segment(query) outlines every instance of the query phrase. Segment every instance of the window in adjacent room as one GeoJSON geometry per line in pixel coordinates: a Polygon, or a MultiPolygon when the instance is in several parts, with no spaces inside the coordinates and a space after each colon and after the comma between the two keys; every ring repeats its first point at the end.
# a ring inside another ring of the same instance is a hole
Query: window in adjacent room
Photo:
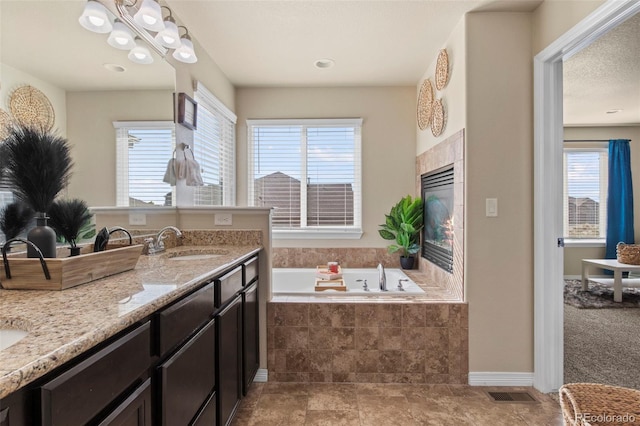
{"type": "Polygon", "coordinates": [[[209,91],[199,81],[194,96],[197,105],[197,128],[194,132],[194,143],[193,150],[195,158],[200,165],[204,186],[196,187],[194,193],[194,206],[235,206],[235,130],[236,116],[209,91]]]}
{"type": "Polygon", "coordinates": [[[144,207],[169,206],[175,205],[175,188],[163,181],[168,161],[172,157],[175,144],[175,130],[173,122],[161,121],[157,122],[115,122],[117,151],[116,158],[116,206],[144,207]]]}
{"type": "Polygon", "coordinates": [[[564,148],[564,229],[565,238],[574,240],[597,239],[604,239],[606,235],[606,210],[608,175],[608,149],[604,146],[590,148],[564,148]]]}
{"type": "Polygon", "coordinates": [[[286,238],[304,237],[357,238],[361,237],[361,119],[310,119],[306,120],[248,120],[249,163],[249,205],[273,207],[272,222],[275,236],[286,238]]]}

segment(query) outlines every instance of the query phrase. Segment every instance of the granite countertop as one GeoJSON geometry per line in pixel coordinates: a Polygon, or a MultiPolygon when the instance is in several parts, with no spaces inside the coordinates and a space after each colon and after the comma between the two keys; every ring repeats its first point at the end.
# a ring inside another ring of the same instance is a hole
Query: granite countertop
{"type": "Polygon", "coordinates": [[[142,319],[193,289],[199,284],[211,278],[241,259],[257,253],[261,247],[257,245],[219,246],[180,246],[152,256],[141,255],[135,269],[62,291],[0,290],[0,328],[20,328],[30,332],[27,336],[15,344],[0,352],[0,399],[15,391],[142,319]],[[190,254],[203,253],[215,253],[220,255],[213,258],[198,260],[171,260],[171,256],[186,251],[190,254]]]}

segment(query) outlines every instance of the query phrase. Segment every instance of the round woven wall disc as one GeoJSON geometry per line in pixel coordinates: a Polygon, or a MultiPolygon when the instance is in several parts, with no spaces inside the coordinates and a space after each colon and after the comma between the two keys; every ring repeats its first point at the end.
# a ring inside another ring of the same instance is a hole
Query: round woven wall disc
{"type": "Polygon", "coordinates": [[[24,85],[16,89],[11,93],[9,103],[11,113],[18,124],[25,126],[30,126],[39,128],[45,131],[49,131],[53,128],[55,121],[55,112],[49,100],[43,92],[29,85],[24,85]]]}
{"type": "Polygon", "coordinates": [[[445,49],[441,49],[437,59],[435,77],[435,83],[437,90],[441,90],[445,87],[448,82],[449,72],[449,66],[448,55],[445,49]]]}
{"type": "Polygon", "coordinates": [[[0,143],[9,136],[9,126],[11,125],[12,121],[11,116],[7,112],[2,109],[0,109],[0,143]]]}
{"type": "Polygon", "coordinates": [[[431,128],[433,136],[437,136],[441,135],[444,129],[445,122],[445,117],[443,104],[441,99],[433,101],[433,115],[431,124],[431,128]]]}
{"type": "Polygon", "coordinates": [[[433,108],[433,102],[434,98],[433,87],[430,79],[423,80],[420,90],[417,105],[417,122],[420,129],[425,130],[430,124],[432,118],[433,108]]]}

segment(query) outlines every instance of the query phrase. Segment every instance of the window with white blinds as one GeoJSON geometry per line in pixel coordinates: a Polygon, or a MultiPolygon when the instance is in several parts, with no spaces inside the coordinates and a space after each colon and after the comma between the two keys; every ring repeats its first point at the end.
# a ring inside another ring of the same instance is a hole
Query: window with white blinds
{"type": "Polygon", "coordinates": [[[565,238],[576,239],[606,239],[606,208],[608,177],[608,152],[606,148],[585,149],[581,148],[564,148],[564,222],[565,238]]]}
{"type": "Polygon", "coordinates": [[[172,157],[175,145],[175,130],[173,122],[161,121],[163,122],[113,122],[116,132],[116,198],[117,206],[143,207],[166,206],[175,206],[175,188],[163,181],[168,162],[172,157]]]}
{"type": "Polygon", "coordinates": [[[235,206],[235,130],[236,116],[227,108],[208,90],[199,82],[194,97],[198,105],[197,129],[194,133],[194,143],[193,150],[196,161],[200,164],[204,186],[196,187],[194,193],[194,205],[205,206],[235,206]]]}
{"type": "Polygon", "coordinates": [[[361,225],[361,119],[311,119],[307,120],[248,120],[248,138],[250,147],[249,164],[249,205],[273,207],[272,222],[274,231],[330,231],[337,232],[354,231],[356,236],[342,235],[346,238],[359,237],[361,225]]]}

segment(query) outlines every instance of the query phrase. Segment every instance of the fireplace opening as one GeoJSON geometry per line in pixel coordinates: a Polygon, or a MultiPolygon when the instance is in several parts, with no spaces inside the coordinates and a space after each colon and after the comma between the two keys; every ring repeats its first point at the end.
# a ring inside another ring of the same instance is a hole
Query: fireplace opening
{"type": "Polygon", "coordinates": [[[428,260],[448,272],[453,273],[453,242],[454,230],[453,226],[454,172],[453,165],[443,168],[422,175],[422,198],[424,205],[424,223],[422,245],[422,257],[428,260]]]}

